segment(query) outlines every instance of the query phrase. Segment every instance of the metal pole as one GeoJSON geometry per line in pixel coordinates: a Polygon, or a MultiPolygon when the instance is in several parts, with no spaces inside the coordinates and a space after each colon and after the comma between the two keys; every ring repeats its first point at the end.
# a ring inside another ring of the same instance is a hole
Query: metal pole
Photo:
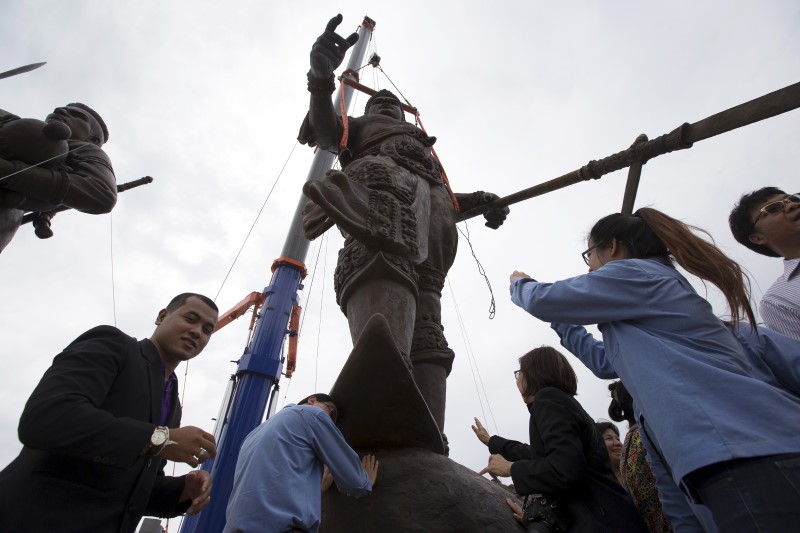
{"type": "Polygon", "coordinates": [[[650,141],[635,144],[630,148],[597,161],[591,161],[583,167],[559,177],[498,199],[492,202],[457,215],[457,221],[462,221],[495,209],[503,207],[590,179],[598,179],[608,173],[625,168],[638,161],[643,164],[650,159],[673,151],[692,147],[693,143],[796,109],[800,106],[800,83],[796,83],[745,103],[708,117],[693,124],[685,123],[671,132],[650,141]]]}
{"type": "MultiPolygon", "coordinates": [[[[630,165],[622,204],[621,213],[628,215],[632,214],[633,209],[640,179],[643,162],[639,161],[635,161],[630,165]]],[[[641,133],[635,140],[631,147],[633,148],[638,144],[648,141],[647,135],[641,133]]]]}
{"type": "MultiPolygon", "coordinates": [[[[233,484],[233,477],[240,448],[246,436],[262,422],[271,389],[275,389],[280,378],[283,365],[281,350],[286,334],[292,307],[298,303],[297,293],[302,287],[301,282],[306,273],[303,264],[310,243],[302,233],[302,209],[307,200],[302,195],[290,227],[281,256],[273,265],[273,275],[269,285],[263,290],[265,300],[251,340],[239,362],[236,375],[238,380],[228,417],[223,423],[217,446],[217,457],[204,463],[203,469],[211,472],[213,483],[211,502],[200,515],[183,518],[181,533],[216,533],[223,530],[226,520],[226,510],[233,484]]],[[[358,31],[360,40],[352,47],[348,69],[356,70],[362,65],[375,23],[366,16],[358,31]]],[[[319,179],[333,164],[334,154],[318,150],[307,179],[319,179]]],[[[345,91],[345,104],[349,107],[353,89],[347,86],[340,89],[345,91]]],[[[339,97],[338,91],[334,96],[333,102],[338,105],[339,97]]]]}
{"type": "Polygon", "coordinates": [[[0,79],[3,79],[34,70],[46,64],[46,62],[40,62],[20,67],[7,71],[0,73],[0,79]]]}
{"type": "MultiPolygon", "coordinates": [[[[117,192],[120,193],[144,185],[154,182],[152,176],[147,176],[135,180],[117,185],[117,192]]],[[[36,212],[29,212],[25,214],[24,213],[21,224],[31,223],[35,218],[36,212]]],[[[71,207],[64,206],[62,205],[53,210],[41,213],[42,214],[51,215],[72,209],[71,207]]]]}

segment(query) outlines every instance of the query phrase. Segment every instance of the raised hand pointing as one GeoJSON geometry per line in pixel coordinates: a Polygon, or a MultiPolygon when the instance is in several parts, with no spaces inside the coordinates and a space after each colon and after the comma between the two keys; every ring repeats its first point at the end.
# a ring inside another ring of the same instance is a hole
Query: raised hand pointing
{"type": "Polygon", "coordinates": [[[348,49],[358,41],[359,37],[357,33],[353,33],[345,39],[335,32],[336,27],[342,22],[343,18],[340,13],[329,21],[324,32],[317,40],[312,47],[310,54],[310,76],[317,79],[328,79],[341,64],[348,49]]]}

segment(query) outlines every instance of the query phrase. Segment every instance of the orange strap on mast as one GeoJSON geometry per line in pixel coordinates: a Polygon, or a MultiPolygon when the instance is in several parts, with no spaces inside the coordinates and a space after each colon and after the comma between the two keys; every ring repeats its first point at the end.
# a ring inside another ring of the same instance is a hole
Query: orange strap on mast
{"type": "Polygon", "coordinates": [[[349,122],[346,109],[345,102],[344,82],[340,80],[340,89],[339,93],[340,97],[340,113],[342,121],[343,129],[342,137],[340,141],[340,148],[343,150],[347,148],[347,144],[349,136],[349,122]]]}
{"type": "Polygon", "coordinates": [[[346,69],[339,78],[340,82],[339,94],[340,106],[340,115],[342,120],[343,132],[340,144],[340,149],[346,149],[349,136],[349,123],[345,101],[345,96],[344,85],[346,84],[357,88],[359,85],[359,75],[357,71],[350,69],[346,69]]]}
{"type": "MultiPolygon", "coordinates": [[[[441,175],[444,183],[451,197],[456,213],[460,213],[460,206],[455,195],[452,190],[445,170],[434,148],[431,146],[431,153],[441,169],[441,175]]],[[[421,130],[427,134],[427,133],[421,120],[420,115],[416,108],[414,108],[414,112],[415,118],[418,123],[421,130]]]]}

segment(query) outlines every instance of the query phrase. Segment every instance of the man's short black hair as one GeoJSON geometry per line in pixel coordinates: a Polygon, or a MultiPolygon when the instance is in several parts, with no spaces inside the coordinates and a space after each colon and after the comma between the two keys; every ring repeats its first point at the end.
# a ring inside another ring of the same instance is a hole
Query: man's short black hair
{"type": "Polygon", "coordinates": [[[321,393],[316,393],[310,395],[303,399],[298,402],[298,405],[302,405],[307,404],[311,397],[316,397],[317,401],[324,402],[333,403],[331,404],[337,405],[335,401],[327,394],[321,393]]]}
{"type": "Polygon", "coordinates": [[[219,313],[219,309],[213,300],[203,295],[195,293],[188,292],[186,293],[182,293],[174,297],[168,304],[165,309],[169,312],[172,312],[183,305],[189,297],[194,297],[200,299],[203,303],[218,313],[219,313]]]}
{"type": "Polygon", "coordinates": [[[336,402],[332,397],[327,394],[323,393],[316,393],[310,395],[303,399],[299,401],[297,405],[301,405],[308,404],[309,398],[315,397],[317,401],[322,403],[331,404],[335,407],[331,413],[331,417],[335,425],[339,420],[341,416],[340,411],[336,402]]]}
{"type": "Polygon", "coordinates": [[[74,103],[70,103],[65,107],[76,107],[85,111],[88,113],[97,121],[101,128],[104,137],[101,142],[98,143],[99,147],[108,142],[109,136],[109,132],[107,127],[104,121],[100,115],[94,110],[88,106],[81,103],[76,102],[74,103]]]}
{"type": "Polygon", "coordinates": [[[729,225],[734,237],[738,242],[751,250],[763,255],[771,257],[781,257],[778,253],[764,245],[753,243],[749,238],[755,229],[751,219],[751,211],[769,198],[777,195],[786,194],[785,192],[775,187],[765,187],[744,195],[739,200],[731,212],[729,218],[729,225]]]}

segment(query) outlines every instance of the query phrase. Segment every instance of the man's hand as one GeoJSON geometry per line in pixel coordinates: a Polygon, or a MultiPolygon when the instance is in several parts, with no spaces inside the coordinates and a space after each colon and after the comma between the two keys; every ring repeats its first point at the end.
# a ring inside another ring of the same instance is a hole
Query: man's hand
{"type": "MultiPolygon", "coordinates": [[[[491,229],[498,229],[504,222],[510,212],[510,208],[506,206],[489,211],[483,214],[486,221],[485,226],[491,229]]],[[[482,204],[486,204],[491,202],[500,198],[497,194],[487,192],[483,194],[482,200],[482,204]]]]}
{"type": "Polygon", "coordinates": [[[531,277],[530,276],[523,272],[515,270],[510,276],[509,281],[510,279],[510,283],[514,283],[516,280],[521,279],[528,279],[531,277]]]}
{"type": "Polygon", "coordinates": [[[182,462],[188,464],[193,467],[196,467],[207,459],[216,455],[216,446],[214,436],[197,427],[190,426],[180,428],[170,429],[169,439],[175,443],[164,447],[158,455],[165,459],[177,462],[182,462]]]}
{"type": "Polygon", "coordinates": [[[200,512],[211,500],[212,479],[209,473],[202,470],[197,470],[189,473],[185,478],[185,485],[179,499],[179,504],[187,500],[191,499],[192,503],[186,513],[188,515],[194,515],[200,512]]]}
{"type": "Polygon", "coordinates": [[[333,31],[342,22],[343,16],[339,14],[328,22],[324,32],[317,40],[312,47],[310,55],[310,67],[309,75],[313,78],[320,80],[328,79],[341,64],[348,49],[358,41],[359,37],[357,33],[353,33],[345,39],[333,31]]]}
{"type": "Polygon", "coordinates": [[[524,525],[523,520],[523,515],[524,513],[522,508],[515,502],[509,498],[507,498],[506,501],[507,504],[511,509],[513,513],[514,517],[519,523],[524,525]]]}
{"type": "Polygon", "coordinates": [[[366,472],[371,483],[374,489],[374,487],[376,481],[379,464],[379,462],[375,456],[371,455],[365,455],[362,459],[362,466],[366,472]]]}
{"type": "Polygon", "coordinates": [[[499,476],[502,477],[507,477],[511,475],[510,469],[513,463],[508,461],[502,456],[502,455],[496,454],[490,455],[488,465],[478,474],[481,475],[488,473],[493,477],[499,476]]]}
{"type": "Polygon", "coordinates": [[[485,428],[482,424],[480,420],[475,417],[474,420],[476,424],[471,426],[477,437],[482,443],[488,446],[490,438],[490,436],[485,428]]]}

